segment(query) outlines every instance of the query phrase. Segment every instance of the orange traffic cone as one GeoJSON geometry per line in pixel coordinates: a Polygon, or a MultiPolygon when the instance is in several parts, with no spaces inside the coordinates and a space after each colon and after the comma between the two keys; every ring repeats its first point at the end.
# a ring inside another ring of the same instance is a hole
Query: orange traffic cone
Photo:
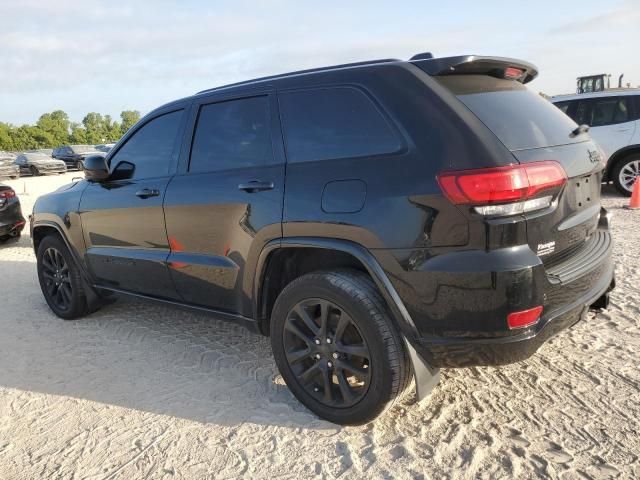
{"type": "Polygon", "coordinates": [[[635,180],[633,188],[632,193],[631,199],[629,205],[625,208],[632,209],[640,209],[640,175],[635,180]]]}

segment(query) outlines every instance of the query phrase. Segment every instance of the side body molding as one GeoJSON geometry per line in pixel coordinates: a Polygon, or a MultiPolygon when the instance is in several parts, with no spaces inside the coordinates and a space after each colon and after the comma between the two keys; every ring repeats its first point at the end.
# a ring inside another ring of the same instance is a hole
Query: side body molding
{"type": "Polygon", "coordinates": [[[276,239],[266,244],[259,256],[257,263],[253,289],[254,309],[254,318],[260,319],[261,289],[261,283],[269,254],[280,248],[317,248],[340,251],[349,254],[358,260],[366,269],[384,298],[404,341],[410,357],[416,385],[416,395],[420,401],[428,395],[439,381],[439,369],[428,364],[416,351],[410,340],[418,338],[418,332],[415,325],[401,299],[383,269],[373,255],[365,248],[358,244],[351,241],[317,237],[287,237],[289,238],[276,239]]]}

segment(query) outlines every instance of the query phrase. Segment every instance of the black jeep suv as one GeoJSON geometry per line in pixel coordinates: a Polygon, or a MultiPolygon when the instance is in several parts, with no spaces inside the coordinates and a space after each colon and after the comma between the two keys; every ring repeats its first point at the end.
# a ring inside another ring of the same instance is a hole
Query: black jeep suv
{"type": "Polygon", "coordinates": [[[31,225],[40,284],[48,305],[65,320],[83,316],[99,307],[106,292],[123,293],[206,310],[270,336],[275,362],[294,395],[317,415],[337,423],[358,424],[370,421],[391,405],[415,377],[418,398],[423,398],[439,379],[439,368],[505,364],[528,358],[547,338],[579,321],[589,308],[605,307],[614,281],[608,215],[600,205],[601,151],[571,119],[524,85],[537,75],[535,67],[519,60],[474,56],[435,58],[423,53],[408,61],[382,60],[310,70],[244,82],[204,91],[158,108],[133,127],[105,157],[93,156],[85,159],[85,179],[37,199],[31,225]]]}

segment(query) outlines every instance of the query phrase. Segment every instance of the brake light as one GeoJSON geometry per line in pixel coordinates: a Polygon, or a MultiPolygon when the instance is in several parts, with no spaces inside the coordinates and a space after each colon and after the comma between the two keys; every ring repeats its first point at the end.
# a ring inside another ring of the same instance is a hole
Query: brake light
{"type": "Polygon", "coordinates": [[[566,173],[560,164],[554,161],[531,162],[532,163],[480,169],[444,172],[437,176],[438,183],[446,197],[456,205],[488,205],[512,202],[525,202],[543,192],[561,187],[567,180],[566,173]]]}
{"type": "Polygon", "coordinates": [[[525,328],[534,324],[538,322],[544,306],[538,306],[536,307],[522,311],[510,313],[507,317],[507,322],[509,329],[525,328]]]}
{"type": "Polygon", "coordinates": [[[524,70],[517,68],[513,67],[509,67],[504,70],[504,74],[503,75],[505,79],[512,79],[517,80],[521,78],[524,74],[524,70]]]}
{"type": "Polygon", "coordinates": [[[12,189],[7,189],[9,190],[4,190],[0,191],[0,199],[7,199],[12,198],[16,196],[15,191],[12,189]]]}

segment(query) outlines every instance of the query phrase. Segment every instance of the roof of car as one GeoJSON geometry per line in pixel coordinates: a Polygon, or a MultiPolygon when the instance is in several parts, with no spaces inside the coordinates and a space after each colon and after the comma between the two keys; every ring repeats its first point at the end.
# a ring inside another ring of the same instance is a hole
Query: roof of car
{"type": "Polygon", "coordinates": [[[578,93],[558,95],[551,97],[551,101],[553,102],[582,99],[591,98],[595,98],[613,96],[640,95],[640,88],[616,88],[612,89],[608,89],[603,91],[585,93],[577,94],[578,93]]]}

